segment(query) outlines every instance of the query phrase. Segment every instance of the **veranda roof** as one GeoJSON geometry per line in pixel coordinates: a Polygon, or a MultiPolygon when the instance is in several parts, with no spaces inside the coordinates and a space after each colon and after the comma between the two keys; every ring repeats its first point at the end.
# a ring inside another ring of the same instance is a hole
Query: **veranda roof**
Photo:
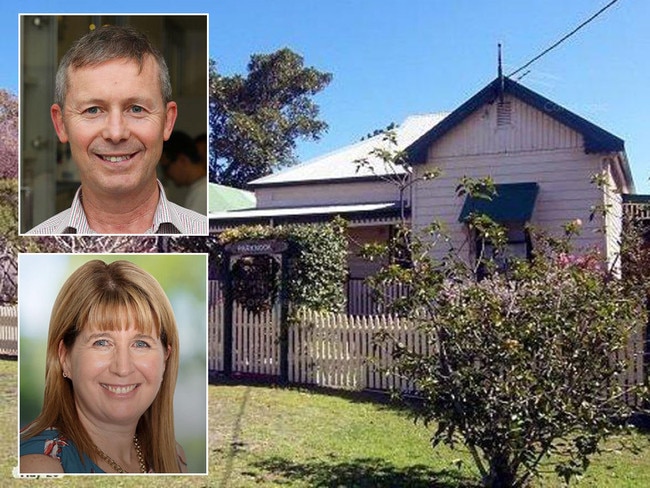
{"type": "MultiPolygon", "coordinates": [[[[250,224],[266,224],[277,225],[291,223],[325,221],[331,220],[336,216],[340,216],[356,226],[398,223],[401,218],[401,211],[399,202],[382,202],[376,203],[345,204],[272,208],[259,208],[245,210],[209,213],[211,231],[216,231],[237,225],[250,224]]],[[[405,209],[406,215],[408,215],[408,209],[405,209]]]]}

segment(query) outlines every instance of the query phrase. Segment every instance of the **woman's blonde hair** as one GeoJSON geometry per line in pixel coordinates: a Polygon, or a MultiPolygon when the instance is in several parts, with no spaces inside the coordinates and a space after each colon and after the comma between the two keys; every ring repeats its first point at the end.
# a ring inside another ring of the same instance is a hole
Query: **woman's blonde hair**
{"type": "Polygon", "coordinates": [[[164,291],[155,278],[131,262],[122,260],[107,264],[100,260],[92,260],[79,267],[64,283],[55,301],[50,319],[46,358],[46,376],[43,408],[41,414],[23,431],[23,439],[27,439],[53,426],[75,443],[81,455],[86,454],[97,463],[98,457],[93,442],[79,420],[74,399],[72,382],[64,377],[58,353],[61,341],[69,351],[82,329],[89,327],[102,330],[120,330],[132,324],[142,332],[159,336],[165,351],[169,350],[160,390],[151,405],[140,418],[136,432],[149,467],[158,473],[180,472],[176,448],[173,411],[173,399],[179,364],[179,340],[176,322],[171,305],[164,291]]]}

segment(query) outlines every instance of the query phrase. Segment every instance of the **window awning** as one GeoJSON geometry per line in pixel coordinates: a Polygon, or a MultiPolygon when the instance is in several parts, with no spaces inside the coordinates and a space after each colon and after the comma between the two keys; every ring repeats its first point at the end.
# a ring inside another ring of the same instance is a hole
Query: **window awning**
{"type": "Polygon", "coordinates": [[[490,200],[468,196],[466,198],[459,217],[460,222],[465,222],[471,213],[478,213],[486,215],[496,222],[502,223],[507,222],[527,222],[531,219],[540,185],[536,183],[514,183],[512,184],[495,184],[496,193],[490,200]]]}

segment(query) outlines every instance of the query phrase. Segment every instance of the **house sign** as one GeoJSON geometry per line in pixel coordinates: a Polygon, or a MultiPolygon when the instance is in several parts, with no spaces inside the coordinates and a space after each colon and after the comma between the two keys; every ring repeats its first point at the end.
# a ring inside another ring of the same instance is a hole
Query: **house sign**
{"type": "Polygon", "coordinates": [[[276,254],[281,253],[287,250],[288,245],[285,241],[271,240],[247,240],[228,244],[225,248],[227,252],[236,255],[253,255],[276,254]]]}

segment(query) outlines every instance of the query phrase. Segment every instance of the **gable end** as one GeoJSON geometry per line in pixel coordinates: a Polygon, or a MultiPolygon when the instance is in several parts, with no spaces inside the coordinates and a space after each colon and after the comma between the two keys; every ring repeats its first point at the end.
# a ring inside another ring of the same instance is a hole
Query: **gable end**
{"type": "Polygon", "coordinates": [[[446,134],[461,123],[483,105],[494,103],[501,94],[508,94],[544,113],[555,120],[581,134],[584,140],[584,149],[586,153],[620,152],[624,151],[624,144],[623,140],[559,105],[523,86],[507,78],[501,80],[497,78],[451,113],[439,123],[406,148],[410,163],[414,165],[426,164],[428,149],[446,134]]]}

